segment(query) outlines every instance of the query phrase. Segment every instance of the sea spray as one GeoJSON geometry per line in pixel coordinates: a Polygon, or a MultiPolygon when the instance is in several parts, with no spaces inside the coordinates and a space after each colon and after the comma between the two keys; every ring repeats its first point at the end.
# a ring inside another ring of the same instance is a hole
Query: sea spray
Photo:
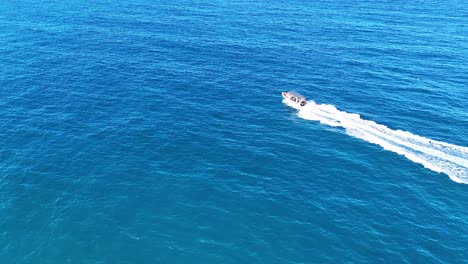
{"type": "Polygon", "coordinates": [[[357,114],[338,110],[335,106],[326,104],[317,104],[311,100],[305,107],[296,107],[285,99],[283,102],[299,110],[298,116],[304,119],[318,121],[323,124],[331,126],[344,128],[347,134],[352,136],[380,146],[385,149],[404,156],[413,162],[418,163],[431,170],[446,174],[455,182],[468,184],[468,148],[430,139],[416,135],[406,131],[390,129],[386,126],[370,120],[363,119],[357,114]]]}

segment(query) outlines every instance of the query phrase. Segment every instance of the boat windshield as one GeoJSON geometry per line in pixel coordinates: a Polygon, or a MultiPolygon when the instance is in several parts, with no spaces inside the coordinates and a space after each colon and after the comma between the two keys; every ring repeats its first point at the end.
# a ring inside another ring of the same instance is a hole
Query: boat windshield
{"type": "Polygon", "coordinates": [[[305,100],[305,97],[302,95],[294,91],[289,91],[288,93],[289,95],[298,99],[302,101],[303,100],[305,100]]]}

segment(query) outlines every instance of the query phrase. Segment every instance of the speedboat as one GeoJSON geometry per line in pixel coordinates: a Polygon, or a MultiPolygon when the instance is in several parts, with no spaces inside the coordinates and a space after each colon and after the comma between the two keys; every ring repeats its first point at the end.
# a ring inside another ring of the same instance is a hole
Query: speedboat
{"type": "Polygon", "coordinates": [[[294,91],[291,91],[287,92],[282,92],[282,97],[293,102],[301,106],[305,106],[307,102],[305,97],[302,95],[294,91]]]}

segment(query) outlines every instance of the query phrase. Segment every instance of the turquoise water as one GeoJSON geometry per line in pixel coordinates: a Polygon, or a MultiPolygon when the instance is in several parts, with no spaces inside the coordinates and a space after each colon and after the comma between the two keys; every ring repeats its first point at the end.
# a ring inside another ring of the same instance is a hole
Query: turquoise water
{"type": "Polygon", "coordinates": [[[0,263],[337,263],[348,262],[425,263],[462,263],[468,259],[468,88],[468,7],[464,1],[287,1],[132,1],[74,1],[2,1],[0,7],[0,263]],[[299,111],[288,106],[279,93],[294,89],[307,96],[311,103],[299,111]]]}

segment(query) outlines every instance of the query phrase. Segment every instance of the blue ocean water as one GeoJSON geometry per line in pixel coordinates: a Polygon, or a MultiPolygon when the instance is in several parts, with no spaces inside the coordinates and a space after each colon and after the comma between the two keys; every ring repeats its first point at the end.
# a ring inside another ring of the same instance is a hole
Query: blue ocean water
{"type": "Polygon", "coordinates": [[[103,1],[6,1],[0,2],[0,263],[347,263],[366,262],[405,263],[461,263],[468,260],[468,132],[468,6],[465,1],[251,1],[245,0],[223,1],[103,1]],[[307,96],[312,102],[299,112],[282,102],[280,91],[296,90],[307,96]]]}

